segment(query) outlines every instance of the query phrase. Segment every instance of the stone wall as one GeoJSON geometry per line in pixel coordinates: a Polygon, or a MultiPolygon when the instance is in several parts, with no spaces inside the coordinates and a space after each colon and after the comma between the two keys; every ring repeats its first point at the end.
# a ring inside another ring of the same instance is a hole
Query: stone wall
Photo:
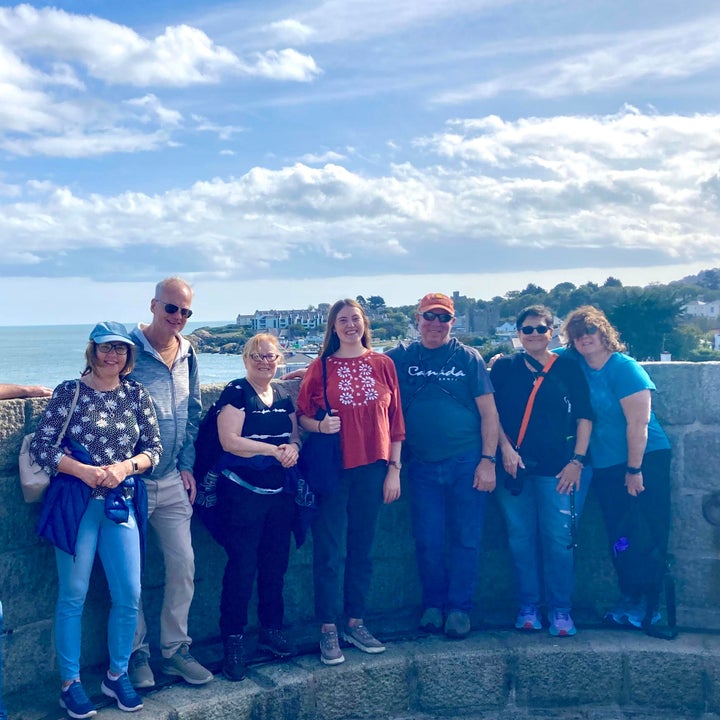
{"type": "MultiPolygon", "coordinates": [[[[659,387],[654,399],[655,409],[673,444],[673,524],[670,548],[675,557],[679,623],[686,627],[720,629],[720,530],[703,519],[702,500],[720,490],[717,465],[720,458],[720,363],[649,363],[644,365],[659,387]]],[[[53,549],[33,533],[40,506],[24,505],[17,475],[17,456],[23,434],[32,431],[46,400],[0,401],[0,588],[5,611],[5,691],[17,689],[38,675],[55,672],[52,637],[52,622],[57,586],[53,549]]],[[[419,608],[419,592],[406,495],[398,502],[382,511],[375,550],[375,573],[371,595],[372,614],[378,617],[412,619],[419,608]]],[[[598,622],[603,609],[615,599],[615,586],[599,511],[591,493],[580,527],[574,614],[581,627],[598,622]]],[[[474,623],[501,626],[510,622],[514,612],[505,530],[496,505],[491,501],[484,533],[484,547],[474,623]]],[[[199,523],[193,527],[196,556],[196,593],[190,616],[190,631],[196,643],[217,638],[219,591],[225,556],[199,523]]],[[[313,623],[311,541],[298,551],[293,550],[286,582],[286,622],[296,627],[313,623]]],[[[86,605],[83,642],[83,663],[92,666],[104,661],[108,595],[102,572],[96,568],[86,605]]],[[[151,544],[144,583],[146,608],[155,634],[150,639],[157,644],[157,614],[162,595],[163,572],[157,550],[151,544]]],[[[204,387],[204,403],[207,407],[219,394],[219,386],[204,387]]]]}

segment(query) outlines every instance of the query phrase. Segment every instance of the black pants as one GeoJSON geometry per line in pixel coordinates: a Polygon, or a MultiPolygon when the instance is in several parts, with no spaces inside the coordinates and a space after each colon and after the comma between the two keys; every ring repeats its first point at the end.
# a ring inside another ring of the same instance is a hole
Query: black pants
{"type": "Polygon", "coordinates": [[[217,487],[219,514],[222,524],[228,558],[223,579],[220,610],[220,628],[223,639],[230,635],[243,634],[247,622],[248,608],[256,573],[258,585],[258,616],[262,627],[278,629],[282,627],[284,610],[283,591],[284,578],[288,565],[291,530],[294,513],[294,496],[284,492],[274,495],[260,495],[240,486],[221,475],[217,487]]]}
{"type": "Polygon", "coordinates": [[[645,598],[656,602],[665,570],[670,522],[670,450],[661,450],[648,453],[644,456],[642,464],[644,492],[635,497],[629,495],[625,486],[625,464],[593,470],[592,486],[597,494],[604,518],[611,554],[622,594],[634,600],[645,598]]]}
{"type": "Polygon", "coordinates": [[[386,462],[380,462],[344,470],[334,491],[321,502],[318,516],[313,524],[315,608],[317,621],[321,623],[338,623],[344,614],[346,618],[364,618],[372,573],[371,553],[379,512],[383,502],[383,485],[387,470],[386,462]],[[347,550],[344,571],[344,594],[341,588],[343,573],[343,556],[344,544],[347,550]]]}

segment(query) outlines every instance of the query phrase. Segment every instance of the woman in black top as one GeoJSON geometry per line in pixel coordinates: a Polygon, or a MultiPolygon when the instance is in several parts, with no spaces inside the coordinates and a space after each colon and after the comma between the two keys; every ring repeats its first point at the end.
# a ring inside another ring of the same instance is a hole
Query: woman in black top
{"type": "Polygon", "coordinates": [[[519,338],[525,352],[499,359],[493,364],[491,375],[501,425],[500,446],[506,482],[498,482],[496,493],[506,519],[515,577],[519,610],[515,626],[522,630],[538,630],[542,627],[539,611],[543,586],[551,636],[573,636],[576,631],[570,612],[574,580],[573,545],[573,525],[582,508],[590,480],[590,469],[584,466],[592,425],[592,414],[587,383],[580,369],[573,360],[555,355],[548,350],[553,330],[553,313],[545,306],[531,306],[521,311],[516,323],[519,338]],[[536,384],[538,388],[523,438],[518,442],[528,401],[536,384]],[[544,570],[544,583],[541,583],[540,568],[544,570]]]}
{"type": "Polygon", "coordinates": [[[218,511],[223,528],[224,545],[228,558],[223,580],[220,623],[225,650],[223,672],[231,681],[244,678],[246,651],[244,634],[249,602],[256,573],[258,578],[258,614],[261,626],[259,645],[279,657],[288,657],[295,651],[283,633],[283,583],[288,564],[290,539],[294,510],[294,495],[284,491],[286,471],[297,463],[299,447],[297,424],[292,400],[271,385],[281,354],[275,336],[260,333],[246,343],[243,354],[247,378],[229,382],[216,405],[218,434],[224,453],[216,467],[221,473],[217,483],[218,511]]]}

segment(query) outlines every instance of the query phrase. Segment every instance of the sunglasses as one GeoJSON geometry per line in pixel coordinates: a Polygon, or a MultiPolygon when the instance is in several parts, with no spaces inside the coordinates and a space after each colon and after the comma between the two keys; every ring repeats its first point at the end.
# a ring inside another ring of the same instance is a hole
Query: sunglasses
{"type": "Polygon", "coordinates": [[[274,353],[267,353],[263,354],[255,353],[251,353],[249,356],[253,361],[258,362],[262,361],[271,362],[275,362],[280,358],[280,354],[274,353]]]}
{"type": "Polygon", "coordinates": [[[542,325],[534,326],[527,325],[520,328],[522,334],[527,335],[531,335],[535,330],[539,334],[544,335],[552,329],[550,327],[540,324],[542,325]]]}
{"type": "Polygon", "coordinates": [[[182,317],[186,318],[190,318],[194,312],[190,309],[186,308],[181,308],[175,304],[169,303],[165,303],[163,307],[166,313],[171,315],[176,313],[179,311],[182,317]]]}
{"type": "Polygon", "coordinates": [[[441,323],[445,323],[449,322],[453,319],[454,315],[447,313],[438,313],[431,311],[426,311],[422,313],[422,317],[427,321],[431,322],[437,318],[441,323]]]}
{"type": "Polygon", "coordinates": [[[96,345],[96,349],[100,352],[104,354],[109,354],[114,350],[117,355],[127,355],[129,348],[127,344],[121,343],[101,343],[96,345]]]}
{"type": "Polygon", "coordinates": [[[586,335],[592,335],[596,334],[599,330],[598,326],[594,326],[590,325],[592,326],[587,326],[582,330],[578,332],[574,339],[578,339],[586,335]]]}

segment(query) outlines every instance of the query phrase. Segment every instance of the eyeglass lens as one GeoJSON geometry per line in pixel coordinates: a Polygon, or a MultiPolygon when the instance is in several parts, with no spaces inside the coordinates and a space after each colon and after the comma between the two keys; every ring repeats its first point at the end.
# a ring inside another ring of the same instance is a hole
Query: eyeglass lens
{"type": "Polygon", "coordinates": [[[281,355],[274,353],[260,354],[256,353],[252,353],[250,356],[252,360],[258,362],[262,361],[273,362],[277,360],[281,355]]]}
{"type": "Polygon", "coordinates": [[[97,350],[105,354],[115,351],[117,355],[126,355],[128,351],[128,345],[121,343],[101,343],[97,345],[97,350]]]}
{"type": "Polygon", "coordinates": [[[533,326],[528,325],[526,326],[522,326],[521,331],[524,335],[531,335],[534,330],[539,334],[545,334],[551,329],[547,326],[543,325],[533,326]]]}
{"type": "Polygon", "coordinates": [[[422,317],[426,320],[430,322],[437,318],[440,322],[444,323],[448,322],[453,319],[453,315],[446,313],[438,313],[431,311],[426,311],[422,313],[422,317]]]}
{"type": "Polygon", "coordinates": [[[164,307],[165,312],[169,314],[176,314],[179,310],[183,318],[190,318],[194,312],[190,309],[186,308],[181,308],[174,304],[166,303],[164,307]]]}

